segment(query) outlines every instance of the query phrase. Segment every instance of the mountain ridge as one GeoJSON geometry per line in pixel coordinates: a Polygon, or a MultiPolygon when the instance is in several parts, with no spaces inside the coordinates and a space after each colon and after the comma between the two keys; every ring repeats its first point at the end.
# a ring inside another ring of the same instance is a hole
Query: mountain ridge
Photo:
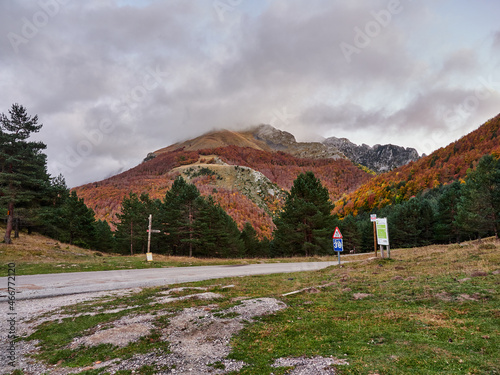
{"type": "Polygon", "coordinates": [[[195,138],[176,143],[148,154],[145,160],[163,153],[181,149],[188,151],[194,151],[228,146],[249,147],[258,150],[275,152],[280,151],[288,153],[296,157],[318,159],[327,158],[336,159],[345,158],[362,165],[378,173],[388,171],[419,159],[418,152],[413,148],[407,148],[391,144],[370,146],[364,144],[359,146],[351,142],[346,138],[329,137],[322,142],[298,142],[293,134],[275,128],[270,125],[262,124],[242,131],[218,130],[211,131],[195,138]]]}
{"type": "Polygon", "coordinates": [[[468,170],[473,169],[482,156],[490,154],[500,158],[500,114],[490,119],[473,131],[454,142],[433,152],[429,155],[391,171],[377,176],[366,184],[360,187],[355,191],[348,194],[337,202],[335,212],[342,216],[351,214],[356,215],[361,212],[369,212],[376,208],[382,208],[388,205],[408,200],[420,193],[458,180],[463,181],[467,174],[468,170]]]}

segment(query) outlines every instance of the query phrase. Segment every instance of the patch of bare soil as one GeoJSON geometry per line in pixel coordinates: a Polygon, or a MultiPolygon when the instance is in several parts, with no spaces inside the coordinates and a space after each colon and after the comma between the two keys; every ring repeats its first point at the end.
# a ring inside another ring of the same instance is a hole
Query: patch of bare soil
{"type": "Polygon", "coordinates": [[[292,375],[336,375],[335,369],[331,366],[338,365],[346,365],[350,364],[344,359],[328,358],[318,356],[311,358],[304,357],[296,358],[281,358],[275,361],[272,367],[293,367],[293,371],[286,373],[292,375]]]}

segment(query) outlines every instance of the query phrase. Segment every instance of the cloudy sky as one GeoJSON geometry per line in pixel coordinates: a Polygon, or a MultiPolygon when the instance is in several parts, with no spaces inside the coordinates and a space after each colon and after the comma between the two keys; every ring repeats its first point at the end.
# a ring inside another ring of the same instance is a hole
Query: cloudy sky
{"type": "Polygon", "coordinates": [[[104,178],[137,165],[149,152],[217,128],[239,129],[263,123],[291,132],[300,140],[316,140],[328,136],[346,137],[359,144],[394,143],[428,153],[461,137],[500,112],[500,2],[491,0],[421,0],[266,0],[1,0],[0,6],[0,112],[6,113],[13,103],[21,103],[45,125],[36,137],[47,144],[49,172],[53,175],[63,174],[70,187],[104,178]]]}

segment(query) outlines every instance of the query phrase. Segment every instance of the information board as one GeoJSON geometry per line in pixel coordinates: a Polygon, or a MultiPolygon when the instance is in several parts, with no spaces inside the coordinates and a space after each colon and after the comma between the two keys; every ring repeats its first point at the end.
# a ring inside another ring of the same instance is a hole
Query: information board
{"type": "Polygon", "coordinates": [[[376,220],[377,240],[379,245],[383,245],[388,246],[389,244],[389,234],[388,229],[387,218],[377,218],[376,220]]]}

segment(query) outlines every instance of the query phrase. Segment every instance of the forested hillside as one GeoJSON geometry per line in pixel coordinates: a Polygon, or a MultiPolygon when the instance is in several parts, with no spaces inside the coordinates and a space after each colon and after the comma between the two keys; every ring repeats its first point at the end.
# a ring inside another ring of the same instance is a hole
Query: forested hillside
{"type": "Polygon", "coordinates": [[[335,212],[342,216],[346,216],[350,214],[356,215],[363,212],[369,212],[375,208],[379,209],[391,204],[403,202],[408,200],[419,193],[458,180],[463,180],[469,169],[474,168],[484,154],[500,155],[500,114],[488,121],[476,130],[445,147],[437,150],[430,155],[408,164],[390,172],[379,175],[353,192],[345,196],[337,202],[335,212]]]}
{"type": "MultiPolygon", "coordinates": [[[[298,158],[282,152],[273,152],[235,146],[227,146],[219,148],[193,151],[178,150],[162,153],[130,170],[102,181],[85,185],[74,189],[90,208],[94,210],[98,219],[104,219],[111,223],[117,220],[116,215],[120,209],[123,198],[131,192],[138,194],[147,193],[153,199],[162,199],[179,173],[172,169],[197,163],[212,164],[214,155],[227,164],[248,167],[260,172],[281,189],[289,190],[295,178],[301,173],[312,171],[329,190],[330,198],[333,203],[344,194],[354,190],[374,177],[345,159],[306,159],[298,158]]],[[[203,196],[212,195],[217,203],[236,221],[241,230],[247,221],[254,227],[259,237],[270,237],[273,229],[272,215],[282,204],[280,196],[266,193],[267,210],[259,207],[243,192],[238,190],[232,183],[224,184],[216,180],[220,176],[202,175],[189,181],[196,185],[203,196]]]]}

